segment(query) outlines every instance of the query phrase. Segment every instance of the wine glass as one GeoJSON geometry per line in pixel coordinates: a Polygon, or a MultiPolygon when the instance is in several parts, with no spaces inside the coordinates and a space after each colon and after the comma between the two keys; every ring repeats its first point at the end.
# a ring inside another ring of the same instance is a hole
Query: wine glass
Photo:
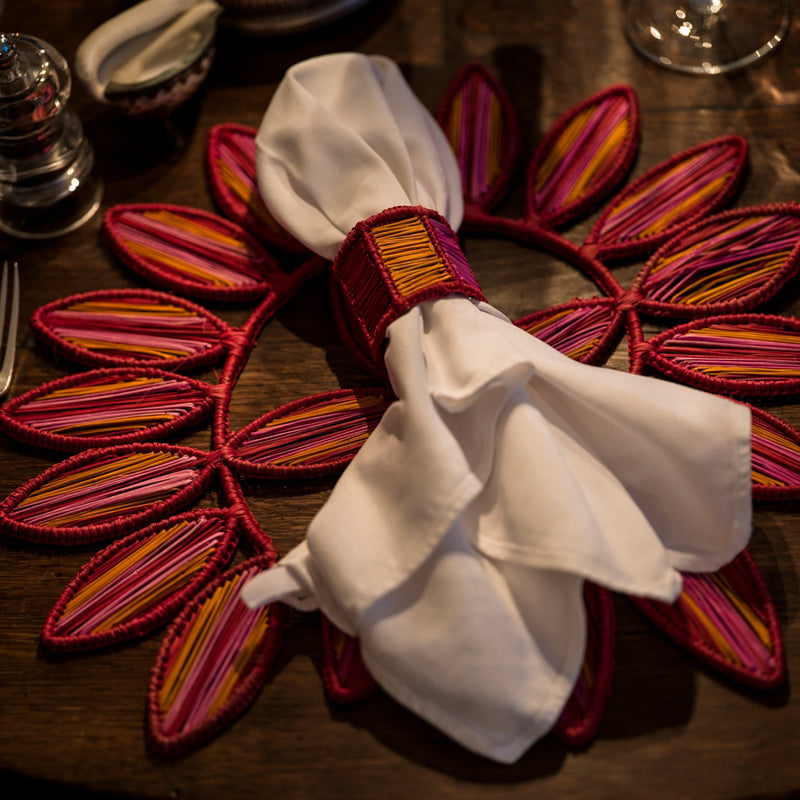
{"type": "Polygon", "coordinates": [[[665,68],[692,74],[720,74],[752,64],[772,52],[786,37],[791,17],[790,0],[627,0],[624,12],[624,30],[632,46],[641,54],[665,68]]]}

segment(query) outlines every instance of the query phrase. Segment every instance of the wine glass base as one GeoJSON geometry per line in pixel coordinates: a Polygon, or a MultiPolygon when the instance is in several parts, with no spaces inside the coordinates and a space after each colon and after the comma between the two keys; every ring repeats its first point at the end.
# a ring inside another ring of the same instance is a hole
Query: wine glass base
{"type": "Polygon", "coordinates": [[[624,11],[624,30],[629,41],[636,51],[662,67],[689,74],[706,75],[726,73],[755,63],[770,53],[786,38],[791,18],[791,6],[789,0],[718,0],[712,2],[699,2],[691,0],[629,0],[624,11]],[[716,10],[705,14],[697,10],[702,6],[716,10]]]}

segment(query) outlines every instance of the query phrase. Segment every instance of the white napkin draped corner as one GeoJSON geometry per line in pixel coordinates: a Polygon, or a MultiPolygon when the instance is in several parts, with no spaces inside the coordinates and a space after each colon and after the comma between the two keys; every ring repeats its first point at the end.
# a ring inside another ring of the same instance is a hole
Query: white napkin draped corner
{"type": "MultiPolygon", "coordinates": [[[[471,750],[503,763],[514,762],[556,722],[576,682],[586,642],[582,581],[589,580],[618,591],[670,602],[681,592],[680,571],[715,571],[747,545],[751,526],[750,413],[746,406],[672,383],[574,362],[520,329],[486,303],[456,296],[423,302],[389,325],[385,361],[397,398],[342,476],[309,527],[307,539],[270,569],[253,578],[243,589],[243,600],[254,606],[281,600],[303,610],[320,609],[343,631],[359,638],[363,660],[377,682],[398,701],[471,750]]],[[[387,58],[349,53],[318,57],[290,68],[266,111],[256,140],[259,188],[274,216],[309,248],[331,259],[354,224],[389,207],[418,204],[440,211],[456,229],[462,212],[458,166],[443,133],[387,58]]]]}

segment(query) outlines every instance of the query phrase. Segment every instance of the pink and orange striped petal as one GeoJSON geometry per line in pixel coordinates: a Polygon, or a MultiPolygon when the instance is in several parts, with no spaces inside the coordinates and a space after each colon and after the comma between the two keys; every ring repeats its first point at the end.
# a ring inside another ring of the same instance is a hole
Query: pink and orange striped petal
{"type": "Polygon", "coordinates": [[[616,309],[614,298],[594,298],[589,300],[578,299],[528,315],[516,320],[514,324],[576,361],[593,364],[601,363],[619,342],[625,318],[616,309]]]}
{"type": "Polygon", "coordinates": [[[210,191],[214,200],[225,215],[271,247],[292,255],[305,255],[310,252],[280,225],[265,205],[258,188],[256,170],[256,150],[255,145],[256,129],[236,123],[222,123],[213,127],[208,134],[206,156],[210,191]]]}
{"type": "Polygon", "coordinates": [[[517,118],[505,92],[489,71],[482,64],[472,63],[464,66],[451,80],[436,116],[452,147],[459,166],[465,203],[488,211],[500,198],[506,188],[517,160],[519,136],[517,118]]]}
{"type": "Polygon", "coordinates": [[[0,505],[0,532],[26,540],[55,545],[72,545],[114,538],[173,513],[187,506],[204,491],[216,469],[209,453],[178,445],[156,444],[131,444],[84,451],[52,466],[11,493],[0,505]]]}
{"type": "Polygon", "coordinates": [[[669,604],[632,597],[633,604],[676,643],[722,673],[751,686],[768,689],[779,685],[785,678],[784,645],[776,610],[761,573],[749,552],[745,549],[730,563],[715,573],[683,574],[683,591],[675,603],[669,604]]]}
{"type": "Polygon", "coordinates": [[[639,110],[636,95],[630,87],[618,85],[595,94],[560,117],[539,145],[529,166],[527,194],[527,216],[548,227],[559,227],[591,209],[624,179],[634,160],[639,138],[639,110]]]}
{"type": "Polygon", "coordinates": [[[206,418],[213,407],[212,386],[177,374],[146,368],[120,368],[96,370],[67,376],[45,384],[12,399],[0,409],[0,427],[17,440],[37,446],[72,452],[95,446],[109,446],[139,441],[151,441],[183,431],[206,418]]]}
{"type": "Polygon", "coordinates": [[[96,367],[152,366],[174,370],[195,368],[216,362],[226,350],[225,337],[230,335],[232,328],[202,307],[176,296],[148,290],[102,290],[61,299],[41,307],[31,317],[31,326],[35,334],[54,350],[85,366],[96,367]]]}
{"type": "Polygon", "coordinates": [[[800,269],[800,208],[784,204],[734,210],[714,216],[683,231],[654,254],[635,281],[643,297],[639,305],[644,314],[694,316],[748,311],[773,297],[800,269]]]}
{"type": "Polygon", "coordinates": [[[745,170],[747,151],[746,142],[739,136],[725,136],[705,143],[680,153],[651,169],[617,195],[600,215],[585,242],[597,249],[599,258],[629,257],[655,249],[680,228],[723,207],[737,190],[745,170]]]}
{"type": "Polygon", "coordinates": [[[260,417],[235,435],[225,448],[227,462],[240,474],[260,478],[315,476],[339,472],[349,463],[378,424],[393,398],[385,388],[376,387],[359,389],[342,389],[310,396],[284,405],[260,417]]]}
{"type": "Polygon", "coordinates": [[[676,380],[705,390],[727,395],[751,397],[761,396],[776,397],[800,392],[800,319],[774,315],[739,314],[705,318],[669,329],[649,339],[643,350],[644,359],[652,368],[676,380]]]}
{"type": "Polygon", "coordinates": [[[359,640],[344,633],[338,628],[323,614],[321,618],[323,651],[322,676],[328,697],[335,702],[342,703],[357,702],[378,691],[379,687],[366,668],[361,657],[359,640]]]}
{"type": "Polygon", "coordinates": [[[162,755],[174,756],[199,747],[235,721],[254,701],[266,681],[281,639],[284,613],[280,604],[250,610],[239,597],[241,589],[249,579],[270,566],[269,557],[261,555],[242,562],[216,578],[189,603],[169,628],[160,649],[151,675],[147,706],[147,735],[151,749],[162,755]]]}
{"type": "Polygon", "coordinates": [[[752,492],[754,499],[771,501],[782,500],[791,500],[800,498],[800,432],[787,422],[760,408],[751,407],[751,433],[752,492]]]}
{"type": "Polygon", "coordinates": [[[212,577],[229,562],[237,543],[235,518],[222,509],[204,509],[189,512],[155,523],[113,543],[97,554],[68,585],[48,616],[42,634],[42,644],[49,650],[61,652],[100,648],[143,636],[162,626],[212,577]]]}
{"type": "Polygon", "coordinates": [[[115,205],[106,211],[103,222],[103,232],[110,247],[120,260],[152,284],[197,300],[236,301],[260,300],[271,290],[271,276],[277,269],[273,259],[255,238],[234,222],[203,210],[158,204],[138,204],[134,205],[115,205]]]}

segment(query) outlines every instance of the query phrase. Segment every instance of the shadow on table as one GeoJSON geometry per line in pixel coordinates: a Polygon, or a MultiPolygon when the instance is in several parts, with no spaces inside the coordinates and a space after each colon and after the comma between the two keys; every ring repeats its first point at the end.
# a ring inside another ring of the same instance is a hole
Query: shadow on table
{"type": "Polygon", "coordinates": [[[48,798],[58,798],[58,800],[133,800],[138,796],[125,793],[92,792],[85,788],[69,787],[59,783],[25,776],[10,770],[0,770],[0,782],[3,787],[3,797],[7,800],[18,800],[35,797],[48,798]]]}

